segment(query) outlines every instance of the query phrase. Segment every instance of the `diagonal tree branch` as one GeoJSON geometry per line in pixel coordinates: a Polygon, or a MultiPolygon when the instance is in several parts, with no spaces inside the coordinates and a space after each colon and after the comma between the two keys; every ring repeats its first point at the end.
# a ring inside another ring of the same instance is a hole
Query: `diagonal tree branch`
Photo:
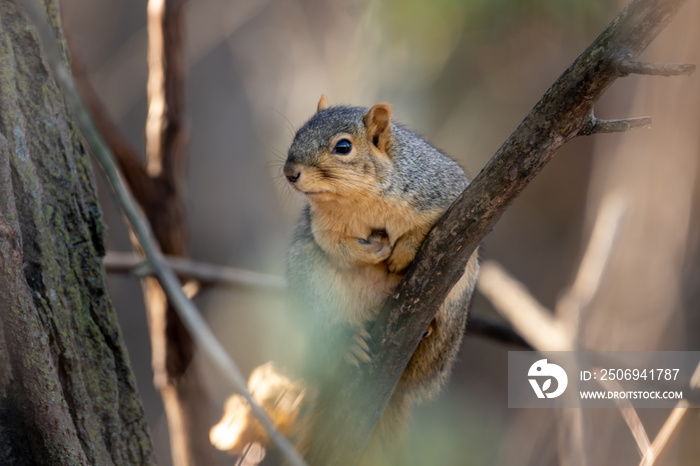
{"type": "Polygon", "coordinates": [[[142,206],[146,203],[142,200],[156,196],[152,192],[153,182],[147,174],[139,154],[125,138],[109,116],[106,109],[88,79],[86,71],[80,58],[71,45],[70,36],[67,40],[68,46],[71,51],[71,70],[77,86],[88,110],[98,130],[113,153],[116,160],[136,198],[142,206]]]}
{"type": "Polygon", "coordinates": [[[618,68],[620,61],[637,57],[669,23],[685,0],[636,0],[629,4],[552,86],[480,173],[438,222],[424,242],[403,280],[385,305],[371,333],[374,363],[348,375],[318,428],[307,457],[311,464],[335,465],[356,463],[362,452],[424,330],[429,324],[440,304],[461,275],[469,258],[480,242],[493,227],[508,206],[551,159],[563,144],[578,134],[594,104],[619,75],[618,68]]]}

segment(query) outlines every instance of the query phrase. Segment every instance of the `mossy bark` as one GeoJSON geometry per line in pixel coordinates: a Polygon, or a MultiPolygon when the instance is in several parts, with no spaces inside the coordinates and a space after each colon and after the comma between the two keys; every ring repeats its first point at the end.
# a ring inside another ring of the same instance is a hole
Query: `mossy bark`
{"type": "MultiPolygon", "coordinates": [[[[150,437],[114,309],[108,297],[101,258],[104,254],[104,233],[95,193],[90,163],[63,97],[42,56],[36,32],[20,6],[25,0],[4,0],[0,2],[0,464],[154,464],[150,437]]],[[[62,42],[57,0],[46,0],[46,10],[57,37],[62,42]]]]}

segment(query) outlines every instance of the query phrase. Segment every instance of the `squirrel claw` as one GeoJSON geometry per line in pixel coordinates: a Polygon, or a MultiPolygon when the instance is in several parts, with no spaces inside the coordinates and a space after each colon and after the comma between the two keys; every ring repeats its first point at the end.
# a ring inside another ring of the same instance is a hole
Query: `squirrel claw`
{"type": "Polygon", "coordinates": [[[403,258],[397,258],[396,255],[392,255],[387,261],[387,265],[389,272],[397,274],[402,272],[409,266],[412,261],[412,257],[407,260],[403,258]]]}
{"type": "Polygon", "coordinates": [[[366,364],[371,363],[372,359],[370,355],[370,348],[368,343],[371,339],[369,332],[360,326],[352,339],[350,346],[345,354],[345,358],[348,363],[359,368],[361,363],[365,363],[366,364]]]}

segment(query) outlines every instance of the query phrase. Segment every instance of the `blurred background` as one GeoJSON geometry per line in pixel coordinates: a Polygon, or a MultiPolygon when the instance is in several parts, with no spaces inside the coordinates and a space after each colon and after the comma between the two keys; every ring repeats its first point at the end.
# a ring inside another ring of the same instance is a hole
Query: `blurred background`
{"type": "MultiPolygon", "coordinates": [[[[332,104],[370,105],[384,101],[392,103],[395,118],[416,130],[458,161],[474,177],[554,81],[627,3],[598,0],[379,0],[190,0],[187,7],[189,145],[188,202],[191,256],[197,260],[282,275],[286,249],[303,202],[285,184],[281,169],[294,132],[314,111],[323,92],[332,104]]],[[[482,258],[496,260],[525,285],[542,304],[552,310],[575,277],[600,203],[612,193],[623,197],[629,209],[602,285],[581,321],[578,344],[589,350],[700,350],[700,189],[700,73],[690,77],[628,77],[617,81],[595,108],[601,119],[652,115],[654,128],[578,138],[568,143],[508,210],[482,247],[482,258]]],[[[555,410],[516,410],[507,408],[507,345],[467,335],[451,382],[436,401],[414,410],[405,464],[478,465],[551,465],[565,463],[557,439],[562,427],[555,410]]],[[[65,34],[111,117],[135,147],[143,153],[146,112],[147,43],[145,2],[134,0],[61,0],[65,34]]],[[[216,334],[245,372],[272,358],[282,330],[275,326],[275,314],[284,306],[278,296],[208,289],[196,300],[216,334]]],[[[161,465],[170,464],[168,433],[160,398],[153,387],[148,334],[141,288],[136,278],[114,275],[108,279],[161,465]]],[[[582,414],[587,464],[637,464],[640,458],[629,430],[616,410],[591,410],[582,414]]],[[[641,58],[653,62],[700,62],[700,4],[690,1],[641,58]]],[[[658,464],[700,465],[699,419],[694,409],[680,427],[658,464]]],[[[128,231],[96,167],[110,250],[131,251],[128,231]]],[[[217,421],[228,389],[204,360],[206,386],[212,395],[212,424],[217,421]]],[[[665,410],[639,411],[652,440],[670,412],[665,410]]],[[[489,301],[477,295],[471,312],[498,318],[489,301]]]]}

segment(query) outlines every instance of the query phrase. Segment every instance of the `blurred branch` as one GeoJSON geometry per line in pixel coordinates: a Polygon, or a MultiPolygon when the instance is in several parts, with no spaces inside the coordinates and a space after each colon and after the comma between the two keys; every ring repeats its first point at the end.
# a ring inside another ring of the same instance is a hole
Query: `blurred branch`
{"type": "Polygon", "coordinates": [[[466,329],[466,336],[477,336],[508,345],[524,348],[532,351],[533,347],[528,342],[509,325],[498,322],[488,317],[472,313],[469,314],[466,329]]]}
{"type": "Polygon", "coordinates": [[[72,42],[69,37],[67,41],[71,54],[71,70],[80,93],[97,129],[113,152],[114,156],[137,200],[143,205],[142,199],[152,196],[148,191],[153,184],[147,175],[139,154],[127,140],[113,122],[88,79],[86,71],[78,55],[72,46],[72,42]]]}
{"type": "Polygon", "coordinates": [[[480,276],[476,287],[513,326],[534,349],[541,351],[565,351],[573,349],[573,344],[569,329],[564,328],[555,318],[552,312],[541,305],[529,292],[524,285],[513,278],[495,262],[487,261],[481,265],[480,276]]]}
{"type": "Polygon", "coordinates": [[[557,303],[555,312],[556,316],[564,321],[574,334],[578,333],[582,311],[589,305],[599,289],[611,258],[627,209],[627,204],[625,200],[616,196],[607,196],[602,202],[596,217],[592,232],[573,284],[557,303]]]}
{"type": "MultiPolygon", "coordinates": [[[[286,287],[286,282],[282,277],[241,269],[205,263],[183,258],[166,256],[165,259],[174,272],[181,276],[194,279],[206,285],[223,285],[237,287],[246,287],[265,291],[282,292],[286,287]]],[[[104,259],[104,264],[107,271],[113,273],[127,273],[139,276],[153,275],[153,270],[148,262],[139,254],[108,251],[104,259]]]]}
{"type": "Polygon", "coordinates": [[[254,401],[246,386],[246,382],[237,366],[231,359],[212,333],[192,302],[186,297],[175,274],[168,266],[154,236],[153,231],[137,204],[133,195],[124,182],[109,148],[97,130],[86,108],[83,104],[75,83],[67,69],[63,66],[61,54],[54,40],[51,29],[39,10],[37,2],[26,2],[25,7],[37,30],[44,51],[55,78],[63,90],[65,97],[73,112],[75,120],[92,152],[102,167],[107,178],[113,189],[124,214],[146,257],[151,264],[169,300],[174,306],[199,347],[219,370],[224,379],[244,396],[274,442],[292,464],[299,465],[305,464],[293,447],[273,426],[265,411],[254,401]]]}
{"type": "Polygon", "coordinates": [[[652,443],[650,448],[647,450],[638,466],[653,466],[660,455],[677,429],[683,419],[689,408],[689,404],[687,400],[680,400],[667,419],[652,443]]]}
{"type": "MultiPolygon", "coordinates": [[[[241,0],[234,2],[222,2],[218,0],[200,0],[188,3],[187,10],[187,23],[190,28],[198,33],[188,37],[185,46],[188,67],[195,66],[213,50],[232,36],[240,28],[263,11],[271,0],[241,0]]],[[[147,79],[143,64],[148,39],[147,26],[133,32],[123,45],[108,57],[102,57],[104,60],[99,68],[90,72],[90,77],[104,89],[118,89],[118,91],[105,95],[107,105],[113,118],[119,122],[147,92],[138,84],[147,79]]]]}
{"type": "MultiPolygon", "coordinates": [[[[626,204],[620,197],[608,196],[603,201],[597,215],[591,236],[573,284],[560,300],[554,313],[543,307],[520,282],[511,277],[499,266],[491,261],[483,264],[480,278],[477,284],[479,290],[531,345],[539,351],[573,350],[581,346],[579,339],[581,316],[597,293],[607,269],[626,210],[626,204]]],[[[566,464],[585,464],[585,451],[582,440],[582,415],[580,409],[561,411],[560,421],[562,427],[559,432],[561,463],[566,464]]],[[[632,416],[629,412],[622,410],[623,416],[632,416]]],[[[631,421],[632,417],[624,418],[631,421]]]]}
{"type": "MultiPolygon", "coordinates": [[[[353,464],[357,462],[421,336],[449,291],[461,276],[470,257],[481,241],[493,227],[508,206],[551,159],[562,145],[579,134],[594,104],[619,75],[618,68],[621,61],[637,57],[669,23],[685,0],[633,0],[553,85],[483,169],[437,223],[424,241],[406,275],[381,311],[371,332],[373,363],[352,372],[339,384],[340,389],[319,424],[307,456],[309,463],[329,465],[353,464]]],[[[323,387],[331,393],[333,388],[323,387]]]]}
{"type": "Polygon", "coordinates": [[[622,76],[626,76],[630,74],[655,75],[660,76],[668,76],[689,75],[695,72],[696,66],[695,64],[655,64],[629,60],[622,60],[617,68],[622,76]]]}
{"type": "MultiPolygon", "coordinates": [[[[649,449],[645,451],[641,460],[639,466],[652,466],[658,458],[666,446],[683,419],[689,408],[689,403],[685,400],[680,400],[669,416],[652,443],[649,449]]],[[[700,388],[700,365],[699,363],[690,379],[690,388],[695,389],[700,388]]]]}
{"type": "MultiPolygon", "coordinates": [[[[626,398],[616,398],[614,399],[619,411],[633,436],[639,451],[642,456],[651,448],[651,444],[643,424],[630,400],[626,398]]],[[[596,380],[604,389],[612,391],[622,391],[621,385],[615,381],[608,379],[596,378],[596,380]]],[[[600,367],[593,370],[600,372],[600,367]]]]}
{"type": "MultiPolygon", "coordinates": [[[[146,121],[146,161],[147,187],[131,186],[135,191],[145,193],[144,197],[137,198],[154,230],[155,237],[164,254],[183,257],[188,251],[184,193],[186,189],[186,151],[188,139],[188,129],[185,102],[185,80],[186,74],[184,28],[185,0],[149,0],[147,5],[148,51],[148,113],[146,121]]],[[[200,408],[209,405],[209,398],[194,364],[196,346],[190,331],[181,318],[156,278],[149,277],[142,281],[148,318],[155,386],[162,397],[168,425],[172,461],[175,466],[185,466],[193,464],[218,464],[218,459],[206,432],[212,423],[208,411],[200,408]]],[[[134,241],[132,236],[134,249],[139,250],[141,241],[134,241]]]]}
{"type": "Polygon", "coordinates": [[[588,306],[599,289],[613,251],[626,210],[626,203],[620,198],[611,196],[604,199],[598,212],[592,233],[573,284],[560,300],[554,313],[540,304],[527,289],[524,285],[509,275],[503,268],[493,261],[488,261],[482,264],[477,288],[512,325],[519,334],[534,348],[540,351],[557,351],[574,349],[577,345],[577,331],[582,311],[588,306]]]}
{"type": "MultiPolygon", "coordinates": [[[[164,259],[175,273],[183,277],[196,280],[205,285],[218,285],[229,286],[238,288],[243,287],[264,291],[281,292],[286,288],[286,282],[282,277],[241,269],[205,263],[183,258],[166,256],[164,259]]],[[[475,315],[471,313],[465,332],[467,336],[478,336],[502,343],[531,349],[530,345],[509,326],[483,316],[475,315]]],[[[103,262],[107,272],[131,274],[141,277],[155,273],[148,260],[137,254],[108,251],[103,262]]]]}

